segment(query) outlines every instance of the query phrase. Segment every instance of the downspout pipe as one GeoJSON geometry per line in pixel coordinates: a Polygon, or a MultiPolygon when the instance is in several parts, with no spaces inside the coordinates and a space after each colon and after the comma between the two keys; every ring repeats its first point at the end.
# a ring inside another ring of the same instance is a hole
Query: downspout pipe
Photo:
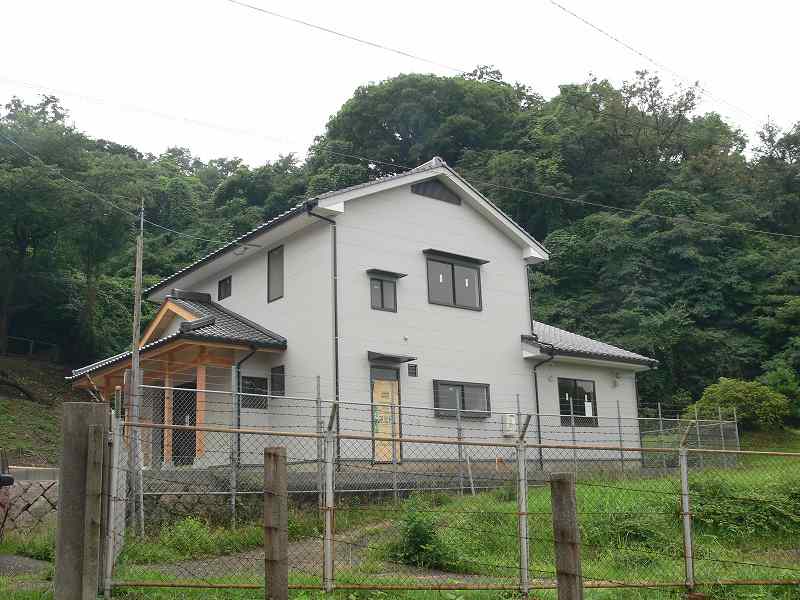
{"type": "Polygon", "coordinates": [[[555,350],[553,345],[545,342],[538,342],[541,346],[544,353],[548,354],[548,357],[536,363],[532,369],[535,407],[537,424],[537,442],[539,445],[539,462],[540,470],[544,472],[543,451],[541,447],[542,441],[542,434],[540,410],[539,390],[537,369],[541,366],[551,361],[555,358],[555,350]]]}
{"type": "MultiPolygon", "coordinates": [[[[337,224],[335,220],[325,216],[312,212],[316,206],[316,202],[306,202],[306,211],[308,215],[315,217],[330,224],[332,237],[332,299],[333,341],[334,394],[335,403],[338,405],[340,398],[340,370],[339,347],[338,306],[338,277],[337,236],[337,224]]],[[[336,410],[336,424],[337,432],[339,429],[339,417],[340,411],[336,410]]]]}
{"type": "MultiPolygon", "coordinates": [[[[241,378],[241,368],[242,364],[253,356],[256,352],[255,346],[251,346],[250,351],[242,358],[234,363],[235,372],[236,388],[234,391],[235,417],[235,426],[237,429],[241,427],[241,399],[239,395],[241,378]]],[[[237,463],[240,462],[241,454],[238,434],[237,433],[236,444],[236,453],[237,463]]]]}

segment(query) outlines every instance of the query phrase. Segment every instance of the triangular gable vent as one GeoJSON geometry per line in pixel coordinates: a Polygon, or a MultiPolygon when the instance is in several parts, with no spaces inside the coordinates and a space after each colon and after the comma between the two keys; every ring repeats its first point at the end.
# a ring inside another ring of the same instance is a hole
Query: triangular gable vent
{"type": "Polygon", "coordinates": [[[448,188],[442,183],[434,178],[430,180],[414,184],[411,187],[412,193],[432,198],[454,204],[461,205],[461,200],[459,196],[448,188]]]}

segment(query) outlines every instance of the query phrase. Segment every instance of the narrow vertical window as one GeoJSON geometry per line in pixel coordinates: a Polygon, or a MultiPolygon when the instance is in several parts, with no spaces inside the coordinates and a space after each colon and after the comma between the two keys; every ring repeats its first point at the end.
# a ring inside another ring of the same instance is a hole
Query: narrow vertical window
{"type": "Polygon", "coordinates": [[[284,247],[280,246],[268,252],[268,303],[284,297],[284,247]]]}
{"type": "Polygon", "coordinates": [[[221,300],[231,296],[232,290],[232,275],[218,281],[218,300],[221,300]]]}
{"type": "Polygon", "coordinates": [[[380,269],[368,269],[367,273],[369,276],[371,309],[393,312],[397,312],[397,283],[399,279],[406,276],[406,274],[393,272],[380,269]]]}
{"type": "Polygon", "coordinates": [[[272,367],[270,371],[270,396],[284,396],[286,392],[285,379],[285,368],[282,364],[281,366],[272,367]]]}

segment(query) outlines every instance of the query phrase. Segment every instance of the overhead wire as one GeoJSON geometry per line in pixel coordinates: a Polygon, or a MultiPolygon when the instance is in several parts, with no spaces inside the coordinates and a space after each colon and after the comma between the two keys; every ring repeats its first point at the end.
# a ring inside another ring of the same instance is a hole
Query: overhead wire
{"type": "Polygon", "coordinates": [[[283,20],[310,28],[354,42],[425,63],[458,73],[462,74],[466,74],[467,70],[434,60],[397,48],[340,31],[321,25],[287,15],[239,0],[225,0],[226,2],[283,20]]]}
{"type": "Polygon", "coordinates": [[[715,95],[706,87],[699,84],[699,81],[693,81],[662,62],[658,61],[615,35],[561,4],[555,0],[549,0],[550,4],[583,23],[592,29],[662,70],[698,89],[714,100],[725,104],[756,122],[758,122],[758,118],[747,110],[721,97],[715,95]]]}

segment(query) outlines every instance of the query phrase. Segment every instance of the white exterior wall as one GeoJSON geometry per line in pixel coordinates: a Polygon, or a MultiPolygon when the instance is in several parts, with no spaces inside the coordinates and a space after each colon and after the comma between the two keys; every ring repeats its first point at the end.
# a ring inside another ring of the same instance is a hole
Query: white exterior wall
{"type": "MultiPolygon", "coordinates": [[[[433,408],[433,379],[489,384],[492,412],[516,412],[516,394],[520,395],[523,411],[532,410],[532,382],[529,367],[521,357],[520,334],[529,331],[527,278],[521,248],[466,204],[456,205],[411,193],[408,185],[375,196],[347,202],[344,214],[337,217],[340,265],[341,398],[346,401],[370,403],[370,364],[367,358],[368,351],[417,357],[419,377],[408,377],[407,365],[400,365],[401,405],[433,408]],[[475,311],[428,303],[426,256],[421,251],[430,248],[484,259],[491,262],[481,266],[482,311],[475,311]],[[408,274],[397,281],[397,313],[371,310],[368,268],[375,268],[408,274]]],[[[434,418],[432,410],[424,412],[403,408],[403,436],[454,435],[455,418],[434,418]],[[437,434],[436,425],[450,429],[437,434]]],[[[499,418],[468,421],[464,425],[467,436],[483,423],[499,438],[499,418]]],[[[343,407],[343,426],[355,411],[362,420],[365,410],[343,407]]],[[[409,447],[407,454],[418,449],[409,447]]]]}
{"type": "MultiPolygon", "coordinates": [[[[546,415],[541,418],[543,444],[572,444],[572,427],[561,424],[558,390],[558,378],[592,380],[595,384],[595,391],[598,421],[597,427],[575,427],[576,444],[612,445],[617,447],[620,442],[620,430],[623,444],[629,447],[640,447],[640,440],[637,416],[635,373],[629,369],[597,366],[557,360],[544,364],[537,369],[541,414],[546,415]]],[[[636,458],[632,453],[625,456],[630,459],[636,458]]]]}

